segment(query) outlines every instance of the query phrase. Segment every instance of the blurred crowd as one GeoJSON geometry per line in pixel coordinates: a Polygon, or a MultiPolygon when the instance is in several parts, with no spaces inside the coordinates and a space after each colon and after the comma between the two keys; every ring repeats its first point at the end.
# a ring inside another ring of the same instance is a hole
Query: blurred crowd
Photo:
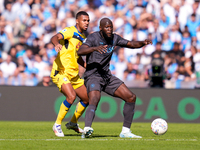
{"type": "MultiPolygon", "coordinates": [[[[89,14],[90,18],[90,24],[85,36],[91,33],[99,30],[99,20],[103,17],[108,17],[113,21],[114,31],[126,39],[140,41],[147,39],[151,39],[154,44],[137,49],[129,49],[116,47],[111,62],[110,67],[112,74],[124,81],[129,82],[139,81],[147,83],[149,87],[165,87],[165,82],[171,81],[175,84],[171,88],[181,88],[181,82],[190,82],[195,83],[193,88],[200,88],[200,4],[199,0],[0,0],[0,85],[27,86],[32,86],[43,85],[44,78],[48,78],[47,82],[51,81],[49,77],[52,64],[57,54],[53,46],[50,42],[50,38],[59,31],[65,27],[75,25],[75,16],[78,11],[83,10],[89,14]],[[157,83],[159,81],[162,83],[157,83]]],[[[80,67],[80,74],[84,74],[84,69],[80,67]]]]}

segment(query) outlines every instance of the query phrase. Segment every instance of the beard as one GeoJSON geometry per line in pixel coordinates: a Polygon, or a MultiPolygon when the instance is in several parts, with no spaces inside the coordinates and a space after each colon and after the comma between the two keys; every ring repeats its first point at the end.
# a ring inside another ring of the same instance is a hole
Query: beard
{"type": "Polygon", "coordinates": [[[113,33],[110,37],[104,32],[102,32],[103,36],[106,40],[111,41],[113,38],[113,33]]]}

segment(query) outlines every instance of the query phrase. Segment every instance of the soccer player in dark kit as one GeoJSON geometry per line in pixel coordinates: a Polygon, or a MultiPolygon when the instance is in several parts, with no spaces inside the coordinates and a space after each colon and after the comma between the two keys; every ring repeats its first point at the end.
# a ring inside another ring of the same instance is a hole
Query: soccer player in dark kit
{"type": "Polygon", "coordinates": [[[119,136],[122,138],[141,138],[143,137],[131,133],[130,129],[132,122],[134,114],[135,105],[136,99],[136,95],[130,91],[124,83],[119,79],[111,74],[111,72],[109,69],[109,65],[114,48],[116,46],[131,48],[139,48],[144,46],[148,44],[152,44],[152,41],[147,39],[144,41],[129,41],[114,33],[113,32],[113,24],[111,20],[107,18],[102,18],[100,21],[100,25],[99,27],[100,31],[95,32],[87,36],[86,40],[81,46],[78,51],[78,55],[86,55],[86,64],[87,62],[86,71],[84,77],[88,95],[89,97],[89,105],[86,111],[84,132],[82,134],[82,138],[87,138],[91,136],[93,132],[93,128],[91,128],[95,113],[97,107],[101,97],[101,90],[112,96],[120,98],[125,101],[125,104],[123,110],[124,119],[123,124],[122,130],[119,136]]]}

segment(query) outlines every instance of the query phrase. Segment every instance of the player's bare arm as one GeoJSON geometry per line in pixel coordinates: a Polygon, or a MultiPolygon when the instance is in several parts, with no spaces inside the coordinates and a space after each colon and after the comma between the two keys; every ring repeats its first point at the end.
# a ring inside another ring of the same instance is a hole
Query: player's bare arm
{"type": "Polygon", "coordinates": [[[62,50],[62,45],[58,42],[63,39],[63,36],[59,33],[58,33],[51,38],[51,42],[55,47],[56,52],[58,52],[62,50]]]}
{"type": "Polygon", "coordinates": [[[78,58],[78,65],[79,63],[82,67],[86,68],[86,63],[81,56],[78,58]]]}
{"type": "Polygon", "coordinates": [[[89,47],[88,45],[82,44],[84,45],[81,45],[77,53],[79,56],[84,55],[86,55],[92,52],[97,51],[102,54],[107,52],[107,45],[102,45],[95,47],[89,47]]]}
{"type": "Polygon", "coordinates": [[[127,43],[127,47],[130,48],[140,48],[146,45],[151,44],[152,44],[152,41],[147,39],[143,41],[130,41],[127,43]]]}

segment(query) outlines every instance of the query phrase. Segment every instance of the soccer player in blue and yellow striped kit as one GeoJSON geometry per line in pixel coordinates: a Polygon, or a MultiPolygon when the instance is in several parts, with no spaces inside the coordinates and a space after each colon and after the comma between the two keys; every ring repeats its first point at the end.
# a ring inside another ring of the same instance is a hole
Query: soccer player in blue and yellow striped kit
{"type": "Polygon", "coordinates": [[[77,96],[82,100],[77,104],[76,109],[72,118],[70,122],[65,125],[68,129],[72,129],[78,133],[82,133],[84,131],[78,127],[77,122],[79,118],[83,113],[88,104],[88,98],[86,88],[84,84],[84,80],[80,78],[79,73],[79,64],[84,67],[87,67],[83,59],[76,54],[83,41],[86,38],[83,32],[86,31],[89,25],[89,15],[85,11],[81,11],[76,14],[76,26],[67,27],[62,30],[52,37],[51,40],[55,47],[55,49],[58,53],[56,58],[53,64],[51,75],[52,80],[58,87],[60,92],[63,93],[66,98],[62,103],[56,120],[53,126],[53,130],[56,136],[61,137],[65,137],[61,127],[61,123],[77,96]]]}

